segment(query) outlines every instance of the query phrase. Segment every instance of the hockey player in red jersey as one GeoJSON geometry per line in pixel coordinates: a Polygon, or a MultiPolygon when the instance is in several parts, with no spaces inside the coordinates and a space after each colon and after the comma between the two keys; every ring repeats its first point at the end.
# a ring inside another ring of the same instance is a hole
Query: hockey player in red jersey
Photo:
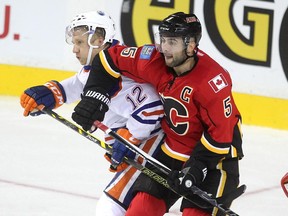
{"type": "MultiPolygon", "coordinates": [[[[179,12],[166,17],[159,25],[159,32],[155,38],[155,45],[147,45],[140,47],[132,47],[116,46],[108,50],[99,53],[93,60],[92,69],[85,87],[82,99],[75,109],[71,117],[87,131],[91,128],[93,121],[101,119],[105,114],[105,101],[109,99],[109,95],[121,74],[141,82],[147,82],[153,85],[161,96],[165,112],[165,118],[162,122],[162,127],[166,134],[166,140],[161,144],[161,149],[155,157],[161,162],[173,170],[168,179],[169,185],[177,191],[184,194],[197,203],[202,202],[197,195],[192,195],[190,189],[193,184],[215,197],[220,197],[224,196],[237,188],[239,183],[239,171],[238,162],[243,156],[242,147],[241,116],[235,104],[232,94],[232,82],[229,73],[208,55],[198,47],[202,32],[200,22],[194,14],[187,14],[179,12]],[[97,98],[91,96],[86,92],[93,92],[102,96],[97,98]]],[[[134,187],[135,196],[126,214],[127,216],[138,215],[163,215],[179,198],[178,196],[144,175],[140,175],[134,187]]],[[[184,215],[222,215],[215,208],[203,209],[183,199],[181,206],[184,215]]],[[[233,200],[225,200],[224,204],[229,207],[233,200]]]]}

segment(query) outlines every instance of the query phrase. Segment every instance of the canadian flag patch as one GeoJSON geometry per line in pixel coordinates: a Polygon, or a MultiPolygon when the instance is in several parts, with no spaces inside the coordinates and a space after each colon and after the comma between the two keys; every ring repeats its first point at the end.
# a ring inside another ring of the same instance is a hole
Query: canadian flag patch
{"type": "Polygon", "coordinates": [[[211,86],[215,93],[217,93],[221,90],[227,86],[228,86],[228,84],[225,78],[222,73],[218,75],[212,79],[208,82],[210,86],[211,86]]]}

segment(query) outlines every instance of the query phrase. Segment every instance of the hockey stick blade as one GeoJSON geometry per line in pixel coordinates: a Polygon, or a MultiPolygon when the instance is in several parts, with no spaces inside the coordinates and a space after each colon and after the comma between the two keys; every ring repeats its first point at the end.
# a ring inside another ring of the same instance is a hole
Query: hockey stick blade
{"type": "Polygon", "coordinates": [[[288,173],[287,173],[282,177],[281,182],[281,186],[286,196],[288,197],[288,173]]]}
{"type": "Polygon", "coordinates": [[[195,194],[202,198],[202,200],[203,200],[215,207],[219,209],[218,210],[226,214],[227,215],[233,216],[237,216],[238,214],[234,212],[231,209],[227,208],[225,205],[221,204],[224,203],[228,201],[232,201],[240,196],[244,193],[246,189],[246,185],[241,185],[240,187],[222,197],[217,198],[215,199],[213,198],[208,194],[204,191],[195,186],[192,186],[191,190],[193,194],[195,194]]]}

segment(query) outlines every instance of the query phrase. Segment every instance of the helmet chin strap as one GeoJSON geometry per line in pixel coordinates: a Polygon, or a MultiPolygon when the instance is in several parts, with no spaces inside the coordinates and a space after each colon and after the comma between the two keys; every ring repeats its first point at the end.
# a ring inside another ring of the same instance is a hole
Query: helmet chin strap
{"type": "Polygon", "coordinates": [[[186,58],[177,65],[178,66],[182,65],[186,60],[190,58],[194,58],[197,54],[198,50],[198,46],[196,46],[193,52],[193,54],[194,55],[190,56],[187,54],[187,50],[190,38],[191,37],[185,37],[184,36],[183,41],[185,45],[185,52],[186,58]]]}
{"type": "Polygon", "coordinates": [[[88,50],[87,60],[85,66],[90,65],[91,56],[92,56],[93,47],[91,46],[89,46],[89,52],[88,50]]]}
{"type": "Polygon", "coordinates": [[[87,56],[87,60],[85,66],[90,65],[91,55],[92,57],[92,52],[94,48],[98,48],[101,46],[96,46],[91,44],[91,42],[92,34],[89,34],[88,39],[89,50],[87,56]]]}
{"type": "Polygon", "coordinates": [[[198,50],[196,47],[195,51],[192,56],[189,56],[187,53],[187,45],[186,48],[185,52],[186,58],[178,64],[175,66],[173,67],[176,67],[182,65],[187,59],[195,57],[197,54],[198,50]]]}

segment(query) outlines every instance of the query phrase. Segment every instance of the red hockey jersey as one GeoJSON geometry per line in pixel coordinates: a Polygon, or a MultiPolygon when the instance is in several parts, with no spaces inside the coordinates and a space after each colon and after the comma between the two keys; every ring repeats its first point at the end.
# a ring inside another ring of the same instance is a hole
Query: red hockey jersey
{"type": "Polygon", "coordinates": [[[164,105],[165,114],[166,118],[162,122],[162,126],[167,136],[162,148],[164,152],[174,158],[185,161],[189,158],[197,143],[203,144],[203,149],[207,150],[214,154],[219,154],[225,157],[235,157],[242,156],[241,139],[241,135],[235,132],[235,127],[239,132],[240,120],[240,114],[234,102],[232,94],[232,82],[229,73],[203,51],[199,50],[197,54],[197,62],[193,69],[179,76],[177,76],[173,69],[166,66],[164,59],[161,53],[157,51],[153,45],[146,45],[142,47],[135,47],[115,46],[106,51],[100,53],[98,57],[104,71],[116,78],[122,74],[131,78],[139,82],[149,82],[154,86],[161,97],[164,105]]]}

